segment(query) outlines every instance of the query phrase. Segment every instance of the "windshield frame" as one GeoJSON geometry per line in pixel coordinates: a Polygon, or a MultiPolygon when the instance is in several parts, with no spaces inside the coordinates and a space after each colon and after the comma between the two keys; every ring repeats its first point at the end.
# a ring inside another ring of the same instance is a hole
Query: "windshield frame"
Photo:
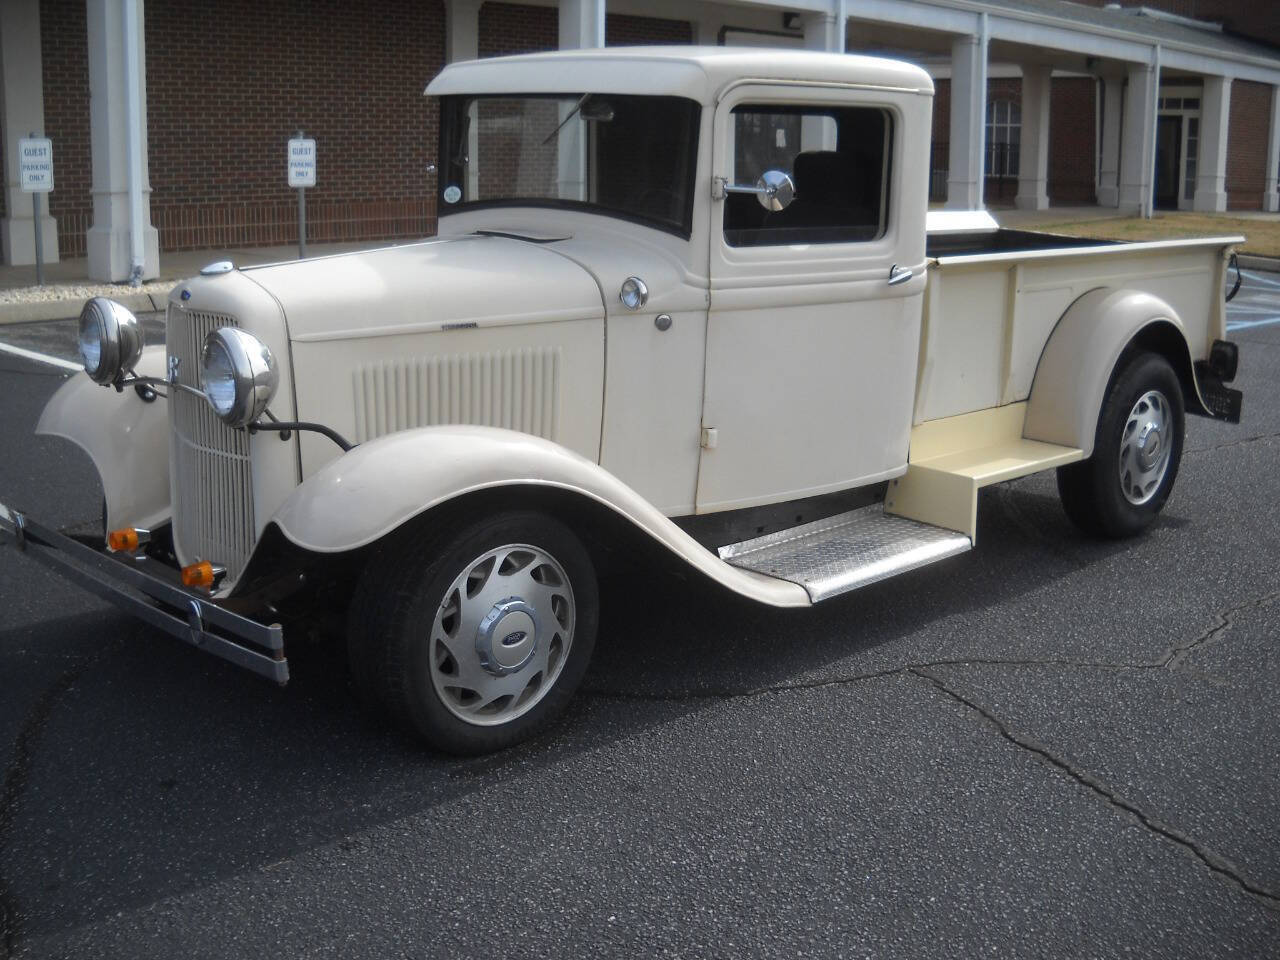
{"type": "Polygon", "coordinates": [[[582,212],[606,216],[651,228],[688,240],[692,237],[698,155],[702,130],[702,105],[692,98],[641,94],[611,94],[589,91],[573,93],[552,93],[530,92],[486,94],[451,94],[440,97],[436,205],[438,218],[468,212],[490,209],[531,207],[582,212]],[[528,197],[507,197],[478,200],[463,199],[453,203],[445,202],[444,193],[449,185],[467,182],[467,165],[459,159],[466,154],[466,146],[454,144],[454,136],[466,138],[469,121],[467,110],[470,103],[477,100],[547,99],[579,104],[589,96],[603,96],[679,101],[688,109],[687,149],[686,166],[688,173],[681,222],[649,216],[627,209],[595,202],[558,198],[528,197]]]}

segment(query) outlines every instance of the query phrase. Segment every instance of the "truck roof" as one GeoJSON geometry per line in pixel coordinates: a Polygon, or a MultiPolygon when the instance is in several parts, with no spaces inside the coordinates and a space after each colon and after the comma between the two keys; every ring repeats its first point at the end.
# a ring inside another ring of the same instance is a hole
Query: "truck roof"
{"type": "Polygon", "coordinates": [[[711,46],[644,46],[567,50],[457,62],[446,67],[426,88],[427,95],[529,93],[566,94],[592,92],[623,94],[682,96],[712,106],[725,88],[736,81],[749,80],[829,83],[899,89],[932,96],[934,83],[920,67],[892,59],[801,50],[711,46]]]}

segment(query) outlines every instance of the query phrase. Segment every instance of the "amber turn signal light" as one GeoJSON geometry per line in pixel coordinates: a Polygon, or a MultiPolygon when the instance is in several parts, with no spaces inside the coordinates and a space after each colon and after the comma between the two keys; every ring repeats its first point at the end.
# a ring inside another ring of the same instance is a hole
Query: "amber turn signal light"
{"type": "Polygon", "coordinates": [[[203,561],[182,567],[181,580],[184,586],[212,589],[219,569],[214,567],[209,561],[203,561]]]}
{"type": "Polygon", "coordinates": [[[109,549],[114,552],[134,552],[142,545],[149,541],[149,531],[138,528],[123,528],[108,532],[107,543],[109,549]]]}

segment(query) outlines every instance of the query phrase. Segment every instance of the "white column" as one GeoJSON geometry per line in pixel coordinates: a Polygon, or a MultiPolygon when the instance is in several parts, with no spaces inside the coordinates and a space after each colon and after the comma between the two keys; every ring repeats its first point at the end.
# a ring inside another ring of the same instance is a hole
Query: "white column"
{"type": "MultiPolygon", "coordinates": [[[[560,49],[602,48],[605,44],[605,0],[561,0],[558,16],[560,49]]],[[[561,127],[558,137],[557,176],[558,195],[564,199],[588,201],[586,142],[583,135],[585,128],[580,119],[571,119],[561,127]]],[[[566,120],[574,108],[566,103],[560,109],[561,121],[566,120]]]]}
{"type": "Polygon", "coordinates": [[[1151,65],[1132,65],[1128,71],[1122,125],[1118,206],[1121,211],[1134,214],[1149,215],[1152,199],[1154,164],[1154,133],[1157,96],[1158,71],[1151,65]]]}
{"type": "MultiPolygon", "coordinates": [[[[43,89],[39,0],[6,0],[0,7],[0,85],[3,89],[5,206],[7,216],[0,223],[0,246],[5,264],[16,265],[33,264],[35,260],[33,195],[22,191],[19,182],[19,140],[31,134],[44,136],[43,89]]],[[[57,224],[48,214],[48,193],[40,198],[43,261],[47,263],[58,262],[57,224]]],[[[58,184],[59,143],[54,142],[54,187],[58,184]]]]}
{"type": "Polygon", "coordinates": [[[1225,181],[1230,103],[1231,78],[1205,77],[1201,103],[1200,136],[1196,183],[1193,198],[1193,211],[1222,212],[1228,207],[1225,181]]]}
{"type": "MultiPolygon", "coordinates": [[[[806,16],[803,21],[803,40],[805,49],[821,52],[844,53],[844,28],[845,18],[842,11],[834,13],[822,13],[806,16]]],[[[836,149],[836,123],[830,118],[806,115],[801,122],[801,151],[830,151],[836,149]]]]}
{"type": "Polygon", "coordinates": [[[1021,105],[1021,131],[1019,167],[1019,185],[1014,204],[1021,209],[1043,210],[1048,208],[1047,181],[1050,115],[1051,67],[1036,64],[1022,66],[1021,105]]]}
{"type": "MultiPolygon", "coordinates": [[[[448,0],[446,10],[446,63],[478,59],[479,21],[479,12],[482,0],[448,0]]],[[[479,134],[478,125],[475,121],[476,107],[473,102],[471,109],[472,121],[468,126],[468,140],[467,155],[470,160],[466,169],[466,199],[478,198],[478,142],[479,134]]],[[[437,170],[443,166],[438,161],[437,170]]]]}
{"type": "Polygon", "coordinates": [[[1107,76],[1102,79],[1102,124],[1099,180],[1097,190],[1097,201],[1100,206],[1117,207],[1119,200],[1118,186],[1123,86],[1120,77],[1107,76]]]}
{"type": "Polygon", "coordinates": [[[947,209],[979,209],[983,207],[983,185],[985,154],[984,144],[987,96],[986,71],[987,48],[985,29],[977,36],[962,36],[953,40],[950,110],[950,134],[947,209]]]}
{"type": "Polygon", "coordinates": [[[558,21],[559,31],[559,49],[597,48],[605,46],[605,0],[560,0],[558,21]]]}
{"type": "Polygon", "coordinates": [[[833,12],[807,15],[802,22],[804,48],[809,50],[844,53],[845,17],[842,8],[833,12]]]}
{"type": "Polygon", "coordinates": [[[1278,190],[1278,177],[1280,177],[1280,87],[1272,87],[1268,146],[1263,205],[1263,210],[1276,213],[1280,208],[1280,190],[1278,190]]]}
{"type": "Polygon", "coordinates": [[[129,87],[135,87],[142,118],[138,145],[142,170],[140,230],[143,242],[144,259],[141,279],[151,279],[159,275],[158,233],[150,223],[146,120],[145,55],[142,0],[137,0],[136,34],[138,55],[137,71],[127,76],[125,46],[125,0],[87,0],[87,26],[94,222],[87,235],[89,277],[96,280],[113,281],[129,280],[132,268],[128,104],[129,87]]]}
{"type": "Polygon", "coordinates": [[[694,24],[695,41],[697,45],[714,46],[719,44],[719,33],[724,24],[722,20],[711,16],[708,8],[705,4],[699,12],[699,17],[694,24]]]}
{"type": "Polygon", "coordinates": [[[451,63],[478,58],[479,12],[482,0],[447,0],[446,13],[447,30],[446,39],[446,62],[451,63]]]}

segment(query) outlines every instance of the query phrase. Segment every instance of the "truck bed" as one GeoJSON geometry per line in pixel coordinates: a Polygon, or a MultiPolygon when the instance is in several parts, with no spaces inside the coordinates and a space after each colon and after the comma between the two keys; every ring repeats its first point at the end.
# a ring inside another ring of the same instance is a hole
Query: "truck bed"
{"type": "Polygon", "coordinates": [[[1027,400],[1041,352],[1058,321],[1077,297],[1100,287],[1141,291],[1164,301],[1184,328],[1195,360],[1205,358],[1214,339],[1225,338],[1224,280],[1228,250],[1244,238],[1232,237],[1130,243],[997,229],[930,232],[927,242],[928,269],[914,419],[917,424],[1027,400]]]}
{"type": "Polygon", "coordinates": [[[928,234],[926,245],[926,255],[930,258],[947,256],[1026,252],[1054,249],[1114,245],[1122,242],[1081,237],[1056,235],[1003,228],[992,231],[980,231],[956,233],[928,234]]]}

